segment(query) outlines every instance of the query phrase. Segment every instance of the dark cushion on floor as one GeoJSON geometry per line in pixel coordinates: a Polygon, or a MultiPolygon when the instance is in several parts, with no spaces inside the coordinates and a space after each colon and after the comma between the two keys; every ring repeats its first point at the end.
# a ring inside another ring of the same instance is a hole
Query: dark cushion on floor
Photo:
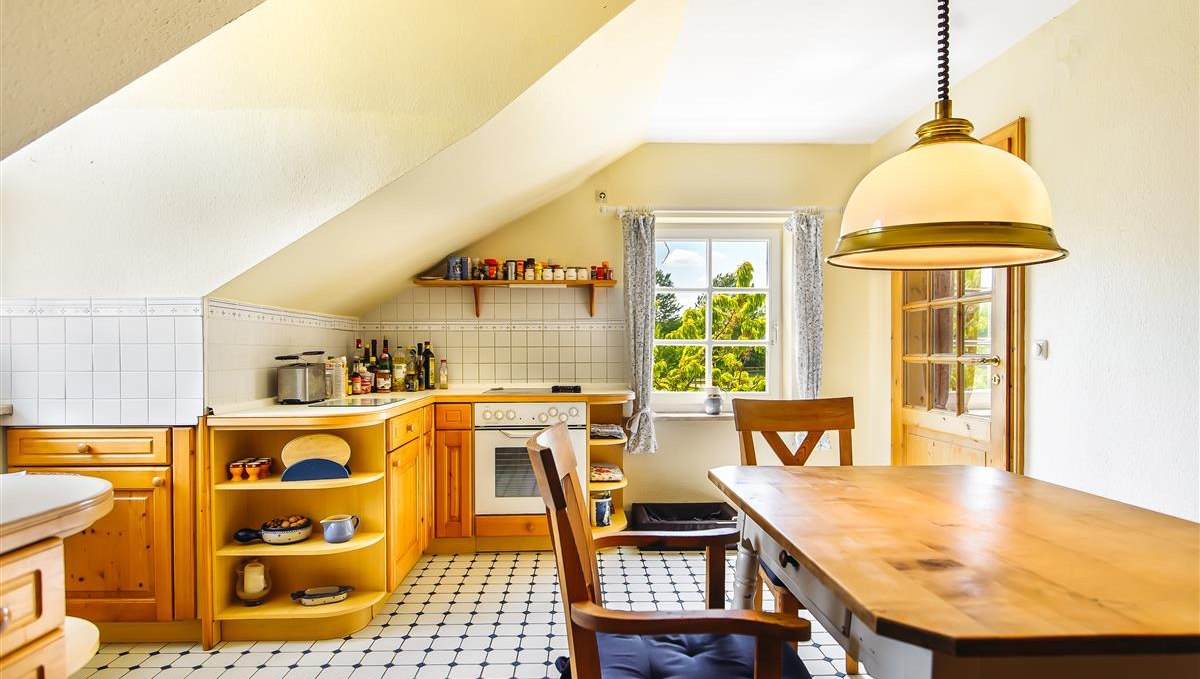
{"type": "MultiPolygon", "coordinates": [[[[646,636],[597,634],[602,670],[602,679],[752,679],[756,638],[750,636],[721,634],[665,635],[646,636]]],[[[811,679],[809,674],[793,650],[785,645],[783,652],[782,678],[787,679],[811,679]]]]}
{"type": "Polygon", "coordinates": [[[785,587],[784,583],[765,561],[759,561],[765,574],[771,583],[777,587],[785,587]]]}

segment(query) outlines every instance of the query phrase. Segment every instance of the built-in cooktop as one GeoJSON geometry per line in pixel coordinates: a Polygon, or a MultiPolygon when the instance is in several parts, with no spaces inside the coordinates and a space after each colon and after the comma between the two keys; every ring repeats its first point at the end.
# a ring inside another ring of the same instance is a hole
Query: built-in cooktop
{"type": "Polygon", "coordinates": [[[495,387],[483,392],[487,394],[533,395],[562,394],[577,394],[582,392],[581,385],[555,385],[548,387],[495,387]]]}
{"type": "Polygon", "coordinates": [[[309,404],[309,407],[373,407],[389,405],[407,400],[409,396],[353,396],[348,398],[326,400],[320,402],[309,404]]]}

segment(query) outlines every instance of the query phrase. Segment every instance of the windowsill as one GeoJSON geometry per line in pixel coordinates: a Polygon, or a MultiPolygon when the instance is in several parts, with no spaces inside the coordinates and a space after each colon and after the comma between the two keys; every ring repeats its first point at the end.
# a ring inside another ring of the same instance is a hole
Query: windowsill
{"type": "Polygon", "coordinates": [[[733,416],[732,412],[723,412],[717,415],[708,415],[704,413],[696,412],[654,412],[654,419],[657,421],[719,421],[732,420],[733,416]]]}

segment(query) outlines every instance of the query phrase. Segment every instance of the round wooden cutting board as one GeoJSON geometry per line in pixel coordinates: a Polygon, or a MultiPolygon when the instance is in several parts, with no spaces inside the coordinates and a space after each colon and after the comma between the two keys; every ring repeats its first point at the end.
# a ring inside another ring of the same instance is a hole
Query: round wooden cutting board
{"type": "Polygon", "coordinates": [[[329,434],[313,434],[298,437],[285,444],[281,453],[281,460],[285,466],[289,467],[302,460],[318,458],[331,460],[344,467],[348,462],[351,455],[350,445],[343,439],[337,436],[329,434]]]}

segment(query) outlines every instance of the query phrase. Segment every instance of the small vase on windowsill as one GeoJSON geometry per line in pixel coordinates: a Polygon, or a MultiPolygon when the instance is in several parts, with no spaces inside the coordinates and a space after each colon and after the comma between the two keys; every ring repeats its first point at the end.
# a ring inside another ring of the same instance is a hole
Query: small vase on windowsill
{"type": "Polygon", "coordinates": [[[704,401],[704,412],[708,415],[717,415],[721,414],[722,402],[721,390],[716,387],[706,387],[706,397],[704,401]]]}

